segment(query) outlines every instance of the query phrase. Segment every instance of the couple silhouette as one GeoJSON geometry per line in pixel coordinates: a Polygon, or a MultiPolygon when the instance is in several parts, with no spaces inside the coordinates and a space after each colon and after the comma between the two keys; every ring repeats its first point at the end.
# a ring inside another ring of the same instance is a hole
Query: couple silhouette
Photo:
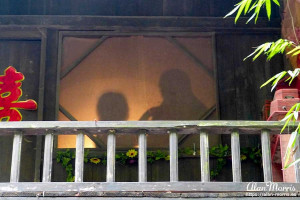
{"type": "MultiPolygon", "coordinates": [[[[140,118],[139,120],[198,120],[199,118],[206,110],[205,106],[202,103],[193,93],[190,80],[188,75],[184,71],[177,69],[172,69],[164,72],[160,78],[159,85],[160,90],[163,100],[159,106],[148,109],[140,118]]],[[[104,121],[124,121],[128,120],[129,113],[129,109],[127,101],[124,95],[120,93],[114,92],[107,92],[100,97],[98,102],[97,109],[99,116],[99,120],[104,121]]]]}

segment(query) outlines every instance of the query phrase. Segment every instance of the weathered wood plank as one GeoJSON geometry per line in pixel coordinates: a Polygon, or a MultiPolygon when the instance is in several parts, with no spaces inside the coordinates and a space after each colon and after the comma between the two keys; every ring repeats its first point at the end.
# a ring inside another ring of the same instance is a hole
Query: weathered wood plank
{"type": "MultiPolygon", "coordinates": [[[[41,43],[40,64],[39,88],[38,101],[38,113],[37,118],[38,122],[43,120],[44,109],[44,105],[45,85],[45,74],[46,60],[47,40],[47,30],[45,29],[41,29],[43,30],[40,30],[41,43]]],[[[40,168],[41,163],[42,145],[42,136],[37,136],[36,143],[35,165],[35,170],[34,181],[39,182],[40,180],[40,172],[41,166],[40,168]]],[[[50,179],[51,181],[51,177],[50,175],[50,179]]]]}
{"type": "Polygon", "coordinates": [[[232,166],[233,182],[240,182],[242,181],[241,174],[241,168],[240,151],[240,146],[239,133],[236,131],[234,131],[231,135],[231,143],[232,161],[232,166]]]}
{"type": "Polygon", "coordinates": [[[267,182],[272,181],[272,170],[271,159],[270,142],[270,135],[268,131],[266,130],[262,130],[261,136],[262,150],[262,157],[263,165],[264,177],[264,181],[267,182]]]}
{"type": "Polygon", "coordinates": [[[209,182],[210,180],[210,175],[209,158],[209,143],[208,134],[205,132],[201,131],[200,134],[200,152],[201,170],[201,181],[204,182],[209,182]]]}
{"type": "Polygon", "coordinates": [[[11,163],[11,167],[10,182],[18,182],[19,180],[20,174],[21,156],[22,140],[23,136],[22,133],[17,133],[14,135],[13,144],[12,156],[11,163]]]}
{"type": "MultiPolygon", "coordinates": [[[[300,158],[300,142],[299,135],[296,140],[296,142],[295,146],[296,150],[294,156],[294,160],[296,160],[300,158]]],[[[296,163],[298,164],[295,164],[294,168],[295,170],[295,174],[296,182],[299,183],[300,183],[300,162],[296,163]]]]}
{"type": "MultiPolygon", "coordinates": [[[[161,200],[162,198],[165,200],[172,200],[175,198],[177,198],[185,200],[192,198],[201,198],[201,200],[213,200],[218,197],[226,197],[226,200],[234,200],[238,199],[236,197],[232,198],[232,196],[224,194],[225,193],[219,194],[189,194],[185,195],[185,197],[182,197],[183,194],[179,193],[175,194],[177,195],[151,193],[150,195],[149,193],[149,198],[140,196],[140,195],[137,197],[132,194],[127,195],[130,197],[105,197],[105,200],[123,200],[141,199],[146,200],[144,199],[157,200],[161,200]],[[152,197],[154,196],[161,196],[159,197],[152,197]]],[[[45,197],[41,198],[40,196],[40,199],[47,200],[53,200],[51,199],[58,200],[78,200],[79,198],[77,197],[45,197]]],[[[34,197],[4,197],[4,200],[17,200],[21,199],[30,200],[35,200],[38,198],[34,197]]],[[[81,197],[80,196],[80,200],[99,200],[99,197],[81,197]]],[[[296,199],[299,197],[276,197],[276,200],[285,200],[296,199]]],[[[243,200],[250,200],[261,199],[261,197],[243,197],[243,200]]],[[[264,200],[275,199],[272,197],[264,197],[264,200]]],[[[233,195],[236,196],[245,196],[241,194],[242,195],[233,195]]]]}
{"type": "Polygon", "coordinates": [[[84,134],[82,133],[78,133],[76,139],[76,149],[75,166],[75,182],[83,182],[83,178],[84,160],[84,134]]]}
{"type": "Polygon", "coordinates": [[[45,84],[45,74],[46,60],[47,42],[47,31],[46,29],[42,29],[41,31],[40,29],[41,44],[40,63],[40,70],[39,83],[39,87],[38,108],[38,115],[37,117],[39,121],[41,121],[43,120],[44,102],[45,84]]]}
{"type": "Polygon", "coordinates": [[[234,194],[233,192],[260,192],[263,187],[271,194],[278,193],[297,193],[299,196],[300,187],[300,183],[266,182],[243,182],[239,183],[227,182],[89,182],[77,183],[53,182],[49,183],[23,182],[18,183],[0,183],[0,195],[7,196],[6,194],[8,194],[16,196],[26,192],[33,193],[42,195],[44,190],[45,197],[49,193],[54,193],[68,195],[68,194],[77,195],[83,194],[87,196],[94,196],[98,193],[121,191],[132,192],[158,192],[156,191],[165,192],[230,192],[234,194]],[[285,186],[287,191],[276,191],[276,188],[281,188],[285,186]]]}
{"type": "Polygon", "coordinates": [[[139,136],[139,144],[138,161],[138,178],[139,182],[147,182],[147,138],[146,133],[140,133],[139,136]]]}
{"type": "Polygon", "coordinates": [[[42,135],[38,135],[37,137],[36,135],[36,143],[35,147],[36,149],[35,156],[34,179],[35,182],[40,182],[40,176],[41,166],[40,168],[41,163],[42,149],[42,145],[43,137],[42,135]]]}
{"type": "Polygon", "coordinates": [[[169,143],[170,161],[170,180],[171,182],[175,182],[178,181],[178,135],[175,131],[171,131],[169,137],[169,143]]]}
{"type": "MultiPolygon", "coordinates": [[[[233,130],[239,130],[239,134],[260,134],[262,129],[267,129],[270,133],[278,134],[284,124],[283,122],[275,121],[210,121],[204,121],[198,120],[200,121],[39,121],[41,122],[33,121],[11,122],[0,122],[0,135],[9,135],[13,134],[15,130],[21,130],[24,135],[44,135],[46,131],[53,131],[55,135],[58,134],[74,134],[74,130],[81,130],[86,133],[95,134],[103,134],[112,129],[122,133],[131,133],[138,134],[140,130],[146,130],[148,134],[166,134],[166,130],[176,130],[178,134],[193,134],[198,131],[203,130],[209,130],[209,133],[220,134],[231,134],[233,130]]],[[[290,130],[296,127],[296,125],[291,123],[289,126],[290,130]]],[[[287,131],[283,132],[287,134],[287,131]]]]}
{"type": "Polygon", "coordinates": [[[51,182],[52,168],[52,163],[53,145],[53,134],[50,133],[45,136],[44,159],[43,166],[43,177],[42,181],[45,182],[51,182]]]}
{"type": "MultiPolygon", "coordinates": [[[[98,38],[100,34],[101,35],[106,36],[158,36],[162,37],[171,36],[177,37],[178,36],[185,36],[189,37],[195,36],[208,37],[212,37],[213,33],[211,32],[198,32],[172,31],[165,32],[149,31],[141,31],[137,32],[135,31],[127,32],[107,31],[69,31],[65,30],[67,31],[62,31],[64,37],[68,36],[79,37],[88,37],[98,38]]],[[[1,31],[1,26],[0,29],[1,31]]]]}
{"type": "Polygon", "coordinates": [[[63,36],[62,32],[59,31],[58,33],[58,37],[57,42],[58,42],[57,49],[58,47],[57,54],[57,61],[56,72],[55,89],[55,108],[54,112],[55,116],[55,120],[58,120],[59,107],[60,89],[60,77],[62,64],[63,50],[63,36]]]}
{"type": "Polygon", "coordinates": [[[56,109],[56,88],[57,80],[56,82],[57,75],[56,77],[57,72],[58,50],[58,42],[59,44],[58,37],[58,30],[52,29],[47,29],[47,45],[45,77],[46,81],[45,82],[44,105],[44,120],[48,121],[53,120],[57,120],[56,117],[57,112],[56,109]]]}
{"type": "Polygon", "coordinates": [[[14,39],[31,40],[41,40],[41,33],[37,30],[27,30],[21,31],[5,30],[1,30],[1,34],[0,38],[3,39],[14,39]]]}
{"type": "Polygon", "coordinates": [[[239,23],[235,24],[233,23],[234,19],[230,17],[230,18],[223,19],[223,17],[184,17],[180,18],[176,17],[159,17],[153,16],[149,17],[131,16],[53,16],[49,15],[41,17],[42,16],[19,16],[13,15],[7,16],[0,16],[0,26],[29,26],[27,25],[42,27],[53,27],[62,28],[62,26],[76,30],[83,26],[94,30],[105,27],[114,27],[118,26],[131,27],[197,27],[204,31],[210,31],[218,30],[220,31],[226,29],[236,30],[242,28],[246,30],[253,29],[261,29],[266,30],[271,28],[274,32],[274,28],[279,31],[280,29],[280,18],[269,21],[266,19],[260,19],[257,24],[244,24],[249,18],[240,18],[239,23]]]}
{"type": "Polygon", "coordinates": [[[115,158],[116,144],[116,140],[115,131],[113,130],[111,130],[107,138],[107,167],[106,182],[114,182],[115,180],[115,158]]]}
{"type": "Polygon", "coordinates": [[[163,0],[151,0],[153,1],[138,0],[138,15],[142,16],[162,16],[163,14],[163,0]]]}

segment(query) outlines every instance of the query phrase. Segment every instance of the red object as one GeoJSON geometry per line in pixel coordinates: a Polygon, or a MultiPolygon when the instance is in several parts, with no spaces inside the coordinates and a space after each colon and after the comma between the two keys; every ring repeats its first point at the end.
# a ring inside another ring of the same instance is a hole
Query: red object
{"type": "Polygon", "coordinates": [[[274,99],[274,100],[281,99],[290,99],[299,98],[298,89],[280,89],[282,90],[278,90],[275,92],[274,99]]]}
{"type": "MultiPolygon", "coordinates": [[[[284,118],[287,113],[293,105],[300,102],[299,95],[299,91],[297,88],[289,89],[280,89],[275,92],[274,99],[271,103],[270,114],[268,121],[279,121],[284,118]]],[[[288,143],[290,135],[280,135],[278,134],[271,137],[271,148],[272,168],[272,172],[275,178],[281,181],[281,177],[284,182],[288,182],[293,181],[294,172],[293,169],[290,169],[282,171],[277,169],[279,163],[283,164],[283,154],[288,143]],[[277,151],[279,145],[280,147],[280,151],[277,151]],[[276,153],[280,152],[281,155],[276,153]]],[[[297,78],[295,85],[296,87],[300,82],[297,78]]],[[[284,86],[285,83],[280,86],[284,86]]]]}
{"type": "Polygon", "coordinates": [[[289,81],[286,81],[287,78],[284,79],[280,80],[277,85],[276,87],[276,91],[282,89],[298,89],[299,92],[300,89],[300,82],[299,78],[295,78],[289,86],[289,81]]]}
{"type": "Polygon", "coordinates": [[[270,112],[270,116],[268,120],[271,121],[277,121],[283,119],[286,113],[290,110],[293,105],[300,102],[298,91],[298,89],[280,89],[275,92],[274,99],[271,103],[270,112]]]}
{"type": "Polygon", "coordinates": [[[33,100],[19,101],[19,98],[22,96],[21,83],[24,79],[24,75],[22,73],[18,72],[17,72],[15,68],[11,66],[10,66],[4,71],[4,75],[0,76],[0,107],[3,109],[0,109],[0,121],[4,119],[4,118],[8,118],[7,121],[20,121],[22,120],[22,116],[18,109],[22,109],[33,110],[37,109],[37,103],[33,100]]]}
{"type": "Polygon", "coordinates": [[[263,120],[266,120],[264,121],[268,120],[268,119],[270,115],[270,107],[271,101],[269,100],[265,100],[265,105],[263,107],[263,120]]]}
{"type": "Polygon", "coordinates": [[[295,98],[293,99],[277,99],[271,102],[270,115],[271,116],[276,112],[283,112],[281,111],[285,112],[284,115],[292,108],[295,104],[300,102],[300,100],[299,98],[295,98]]]}

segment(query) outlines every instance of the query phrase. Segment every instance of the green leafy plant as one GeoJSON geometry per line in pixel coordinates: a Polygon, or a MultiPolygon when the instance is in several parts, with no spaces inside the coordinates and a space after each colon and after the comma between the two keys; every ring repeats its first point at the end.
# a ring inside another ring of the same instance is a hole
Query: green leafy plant
{"type": "Polygon", "coordinates": [[[210,174],[211,178],[215,178],[218,174],[219,175],[222,170],[227,163],[227,161],[226,156],[227,158],[230,154],[230,151],[228,145],[223,146],[222,144],[217,145],[219,146],[215,146],[210,149],[210,151],[209,151],[211,156],[217,157],[217,160],[215,168],[211,169],[210,174]]]}
{"type": "Polygon", "coordinates": [[[262,160],[260,159],[262,159],[261,148],[259,147],[248,147],[244,148],[241,148],[241,160],[247,160],[248,158],[252,160],[253,162],[257,164],[261,164],[262,160]]]}
{"type": "MultiPolygon", "coordinates": [[[[227,160],[231,158],[231,154],[230,149],[228,145],[224,145],[220,144],[221,145],[215,146],[210,148],[210,156],[218,158],[217,159],[216,167],[213,169],[211,169],[211,177],[214,178],[221,173],[222,170],[227,163],[227,160]]],[[[75,177],[74,176],[74,167],[73,165],[75,157],[75,153],[67,149],[64,151],[57,151],[56,159],[59,164],[60,162],[65,169],[67,174],[67,182],[73,182],[75,177]]],[[[242,148],[241,151],[242,152],[241,159],[242,157],[246,158],[240,160],[244,160],[251,159],[255,163],[261,163],[261,152],[260,148],[242,148]]],[[[147,161],[152,164],[156,161],[161,160],[169,161],[170,157],[167,151],[159,150],[154,151],[147,151],[147,161]]],[[[90,152],[87,149],[84,154],[84,162],[93,164],[98,165],[106,165],[107,157],[106,153],[101,154],[97,156],[89,157],[90,152]]],[[[116,153],[115,158],[117,162],[124,165],[131,164],[130,159],[136,159],[136,154],[133,158],[127,154],[131,149],[126,152],[126,153],[122,152],[116,153]]],[[[196,156],[195,149],[188,147],[178,149],[179,158],[187,156],[196,156]]],[[[197,156],[201,155],[198,151],[197,156]]]]}
{"type": "Polygon", "coordinates": [[[242,14],[246,15],[252,12],[252,14],[247,23],[253,19],[255,16],[255,22],[256,24],[261,8],[264,7],[266,8],[267,15],[269,20],[270,20],[271,14],[271,4],[272,2],[279,6],[280,6],[278,0],[243,0],[241,1],[235,5],[235,8],[224,17],[227,17],[233,15],[236,11],[237,13],[235,19],[235,24],[241,15],[242,14]]]}
{"type": "MultiPolygon", "coordinates": [[[[277,54],[286,52],[286,55],[292,56],[298,56],[300,53],[300,47],[298,38],[295,30],[293,18],[289,3],[289,0],[284,0],[286,1],[287,9],[291,19],[292,28],[294,36],[296,41],[292,41],[287,39],[280,39],[274,42],[268,42],[261,45],[256,48],[253,53],[252,53],[244,59],[254,56],[253,61],[263,54],[267,56],[268,61],[273,58],[277,54]]],[[[252,15],[247,22],[248,22],[255,17],[255,24],[257,20],[261,9],[261,8],[265,7],[269,21],[271,14],[271,4],[272,2],[279,6],[280,6],[278,0],[242,0],[237,4],[236,4],[234,9],[225,16],[226,17],[230,16],[237,12],[235,19],[236,23],[243,12],[245,15],[253,11],[252,15]]],[[[300,134],[300,122],[296,129],[291,134],[291,136],[287,146],[287,148],[284,159],[284,169],[294,165],[299,162],[300,162],[300,158],[295,159],[293,162],[289,163],[289,159],[299,146],[296,145],[296,140],[300,134]]],[[[272,87],[271,91],[276,87],[278,83],[282,80],[289,82],[289,86],[295,78],[299,76],[300,69],[296,68],[295,70],[282,71],[271,78],[261,85],[261,88],[271,83],[272,87]]],[[[296,103],[288,112],[282,121],[286,121],[281,131],[281,134],[289,124],[298,120],[298,113],[300,108],[300,104],[296,103]]]]}
{"type": "Polygon", "coordinates": [[[63,168],[65,168],[67,175],[67,182],[73,182],[75,177],[74,176],[72,161],[74,158],[75,160],[75,154],[68,149],[64,150],[66,151],[57,151],[56,161],[59,163],[61,163],[63,168]]]}

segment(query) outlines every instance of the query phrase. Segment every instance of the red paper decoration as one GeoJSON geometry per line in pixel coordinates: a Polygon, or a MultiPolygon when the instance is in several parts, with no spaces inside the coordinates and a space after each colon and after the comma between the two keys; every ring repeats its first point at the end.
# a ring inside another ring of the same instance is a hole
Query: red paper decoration
{"type": "Polygon", "coordinates": [[[11,66],[10,66],[4,71],[4,75],[0,76],[0,121],[1,121],[6,118],[8,122],[9,121],[20,121],[22,120],[22,116],[18,109],[35,110],[37,109],[37,104],[34,100],[18,101],[22,94],[21,85],[23,84],[21,83],[24,79],[24,75],[20,72],[17,72],[15,68],[11,66]]]}

